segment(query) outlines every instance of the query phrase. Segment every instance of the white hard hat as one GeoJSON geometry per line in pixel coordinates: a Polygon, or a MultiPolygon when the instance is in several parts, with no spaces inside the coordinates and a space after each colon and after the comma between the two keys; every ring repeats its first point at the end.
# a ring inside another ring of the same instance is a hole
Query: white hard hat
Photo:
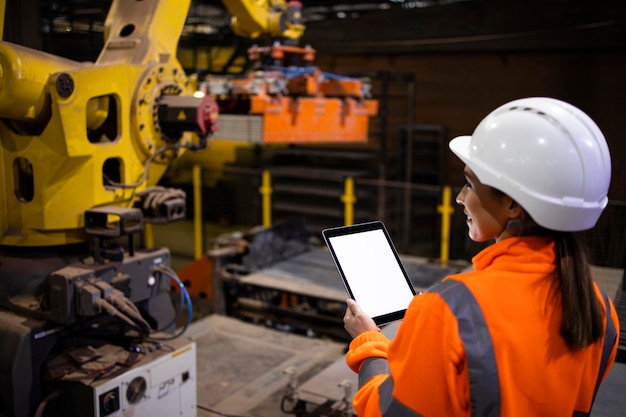
{"type": "Polygon", "coordinates": [[[512,101],[499,107],[482,120],[471,136],[460,136],[450,142],[449,147],[475,174],[480,181],[505,193],[518,202],[537,223],[546,228],[559,231],[578,231],[593,228],[608,202],[607,194],[610,182],[611,168],[610,154],[603,134],[593,120],[578,108],[562,101],[550,98],[536,97],[512,101]]]}

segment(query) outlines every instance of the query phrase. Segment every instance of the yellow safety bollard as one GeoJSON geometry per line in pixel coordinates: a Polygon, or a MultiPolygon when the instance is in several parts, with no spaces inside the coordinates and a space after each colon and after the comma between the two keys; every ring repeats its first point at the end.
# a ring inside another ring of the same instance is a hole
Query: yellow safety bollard
{"type": "Polygon", "coordinates": [[[202,193],[201,166],[197,164],[193,166],[192,176],[193,186],[194,216],[194,255],[196,261],[202,258],[204,254],[203,239],[202,205],[202,193]]]}
{"type": "Polygon", "coordinates": [[[346,177],[344,185],[344,193],[341,198],[341,200],[344,204],[344,225],[348,226],[354,224],[354,204],[356,201],[354,190],[354,181],[352,177],[346,177]]]}
{"type": "Polygon", "coordinates": [[[262,173],[262,184],[259,190],[262,197],[262,225],[265,227],[271,227],[271,196],[272,192],[271,183],[271,175],[269,171],[265,170],[262,173]]]}
{"type": "Polygon", "coordinates": [[[442,267],[446,267],[448,264],[449,256],[450,234],[450,216],[454,213],[454,209],[450,202],[451,198],[451,186],[444,186],[442,194],[442,204],[437,207],[437,211],[442,215],[441,226],[440,262],[442,267]]]}

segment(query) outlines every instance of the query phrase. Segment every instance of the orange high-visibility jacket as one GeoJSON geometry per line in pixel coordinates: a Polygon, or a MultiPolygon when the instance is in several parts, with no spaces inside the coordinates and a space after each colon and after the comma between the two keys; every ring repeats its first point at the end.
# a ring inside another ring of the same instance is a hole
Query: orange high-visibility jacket
{"type": "Polygon", "coordinates": [[[610,300],[595,286],[605,320],[605,335],[603,339],[580,351],[570,351],[559,333],[561,315],[560,292],[552,283],[552,274],[555,268],[554,241],[545,237],[516,237],[504,239],[486,248],[472,259],[474,272],[450,276],[427,292],[414,298],[392,342],[380,332],[370,331],[357,336],[351,343],[346,360],[352,370],[359,373],[359,390],[352,401],[358,416],[434,416],[570,417],[588,415],[598,386],[608,373],[615,359],[619,338],[619,323],[617,314],[610,300]]]}

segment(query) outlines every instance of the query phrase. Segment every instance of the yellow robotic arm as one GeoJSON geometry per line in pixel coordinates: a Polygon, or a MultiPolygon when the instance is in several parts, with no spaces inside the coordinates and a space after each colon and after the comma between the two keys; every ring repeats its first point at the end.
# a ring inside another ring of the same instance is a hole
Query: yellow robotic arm
{"type": "Polygon", "coordinates": [[[105,23],[105,45],[95,63],[76,62],[6,42],[0,42],[0,157],[3,173],[0,187],[0,245],[17,246],[52,246],[86,241],[84,229],[84,211],[96,207],[106,206],[131,207],[138,192],[157,183],[171,161],[184,153],[186,149],[201,147],[216,118],[216,106],[193,96],[193,89],[176,57],[177,42],[185,21],[190,0],[154,0],[136,1],[114,0],[105,23]]]}
{"type": "Polygon", "coordinates": [[[285,38],[295,40],[299,39],[303,34],[305,28],[301,21],[302,19],[302,4],[298,1],[268,0],[223,0],[224,4],[232,16],[231,26],[236,34],[240,36],[254,39],[263,37],[278,38],[285,38]]]}

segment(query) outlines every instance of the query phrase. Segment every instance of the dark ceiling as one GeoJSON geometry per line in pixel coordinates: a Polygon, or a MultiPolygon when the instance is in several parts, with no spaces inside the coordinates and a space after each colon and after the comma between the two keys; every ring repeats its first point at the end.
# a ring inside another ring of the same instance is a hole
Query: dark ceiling
{"type": "MultiPolygon", "coordinates": [[[[582,1],[578,0],[421,0],[414,1],[387,0],[362,0],[352,2],[316,1],[304,2],[303,18],[307,28],[300,43],[311,45],[321,53],[358,54],[439,52],[443,51],[468,52],[502,50],[623,49],[626,45],[626,2],[611,0],[582,1]]],[[[7,15],[12,17],[5,23],[5,39],[72,58],[79,54],[82,59],[93,60],[101,48],[103,24],[112,0],[8,0],[7,15]]],[[[180,41],[188,45],[227,44],[242,40],[235,37],[229,29],[229,15],[222,0],[192,0],[185,29],[180,41]]]]}

